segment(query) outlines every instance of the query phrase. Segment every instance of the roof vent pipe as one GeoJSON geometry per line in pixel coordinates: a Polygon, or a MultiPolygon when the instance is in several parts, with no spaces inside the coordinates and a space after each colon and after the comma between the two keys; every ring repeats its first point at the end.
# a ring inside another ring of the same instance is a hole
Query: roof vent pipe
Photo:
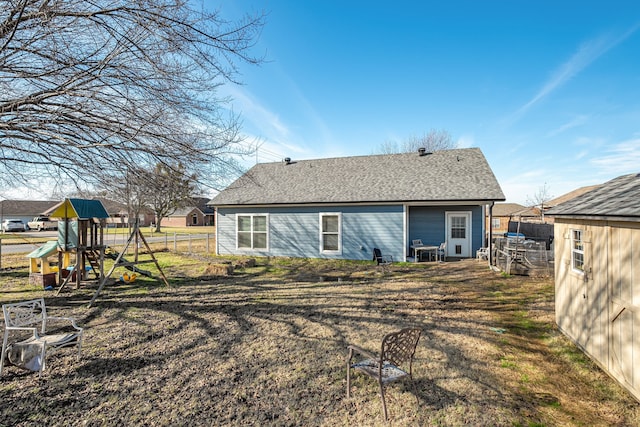
{"type": "Polygon", "coordinates": [[[286,156],[283,160],[284,164],[287,165],[291,164],[291,158],[287,157],[286,156]]]}
{"type": "Polygon", "coordinates": [[[426,148],[422,147],[421,146],[418,150],[419,156],[424,156],[426,153],[426,148]]]}

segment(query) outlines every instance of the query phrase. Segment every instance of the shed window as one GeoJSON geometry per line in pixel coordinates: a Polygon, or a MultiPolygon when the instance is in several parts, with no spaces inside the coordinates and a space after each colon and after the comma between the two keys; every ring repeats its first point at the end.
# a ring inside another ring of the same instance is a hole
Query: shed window
{"type": "Polygon", "coordinates": [[[320,213],[320,251],[323,253],[337,253],[341,251],[341,215],[338,213],[320,213]]]}
{"type": "Polygon", "coordinates": [[[267,226],[268,220],[267,215],[261,214],[239,214],[237,217],[237,247],[240,249],[267,249],[267,226]]]}
{"type": "Polygon", "coordinates": [[[584,273],[584,249],[583,234],[582,230],[571,230],[571,257],[572,269],[579,272],[584,273]]]}

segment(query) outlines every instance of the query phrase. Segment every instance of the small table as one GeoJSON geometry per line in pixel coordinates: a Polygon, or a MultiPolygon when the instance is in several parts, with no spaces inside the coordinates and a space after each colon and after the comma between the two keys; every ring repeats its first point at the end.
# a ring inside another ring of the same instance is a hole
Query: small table
{"type": "Polygon", "coordinates": [[[419,245],[413,246],[414,245],[410,246],[414,251],[414,262],[418,262],[420,256],[420,252],[424,252],[425,251],[429,252],[433,252],[433,255],[434,259],[437,259],[437,251],[439,247],[440,246],[423,245],[419,245]]]}

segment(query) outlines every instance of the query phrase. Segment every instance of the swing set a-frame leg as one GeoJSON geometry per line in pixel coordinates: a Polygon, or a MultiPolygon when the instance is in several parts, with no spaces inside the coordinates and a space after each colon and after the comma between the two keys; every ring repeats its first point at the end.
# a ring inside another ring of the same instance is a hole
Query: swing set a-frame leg
{"type": "Polygon", "coordinates": [[[116,258],[112,267],[107,274],[103,277],[99,286],[88,306],[91,307],[99,295],[106,283],[120,263],[123,257],[134,238],[135,237],[139,237],[142,241],[161,275],[163,281],[166,286],[170,288],[170,285],[150,247],[139,228],[138,224],[136,223],[134,231],[132,232],[123,249],[116,258]]]}
{"type": "Polygon", "coordinates": [[[103,277],[97,290],[93,297],[88,305],[89,309],[93,305],[107,281],[111,276],[123,257],[123,255],[127,250],[131,242],[133,237],[133,233],[132,233],[125,245],[123,249],[118,255],[114,261],[113,265],[107,274],[103,277]]]}

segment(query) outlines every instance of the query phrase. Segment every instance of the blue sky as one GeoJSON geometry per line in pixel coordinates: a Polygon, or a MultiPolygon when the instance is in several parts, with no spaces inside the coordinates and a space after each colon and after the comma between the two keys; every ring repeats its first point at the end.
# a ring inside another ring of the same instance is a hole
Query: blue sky
{"type": "Polygon", "coordinates": [[[385,141],[402,141],[437,128],[447,130],[460,147],[478,147],[483,151],[509,202],[525,204],[545,185],[550,196],[558,196],[582,186],[601,183],[623,174],[640,171],[640,1],[419,1],[203,0],[205,8],[219,8],[223,16],[234,20],[243,13],[268,12],[267,23],[254,53],[266,55],[267,62],[258,67],[242,66],[241,86],[225,86],[223,93],[233,98],[233,110],[242,115],[246,136],[260,145],[257,156],[259,162],[279,161],[284,157],[304,159],[373,154],[385,141]]]}

